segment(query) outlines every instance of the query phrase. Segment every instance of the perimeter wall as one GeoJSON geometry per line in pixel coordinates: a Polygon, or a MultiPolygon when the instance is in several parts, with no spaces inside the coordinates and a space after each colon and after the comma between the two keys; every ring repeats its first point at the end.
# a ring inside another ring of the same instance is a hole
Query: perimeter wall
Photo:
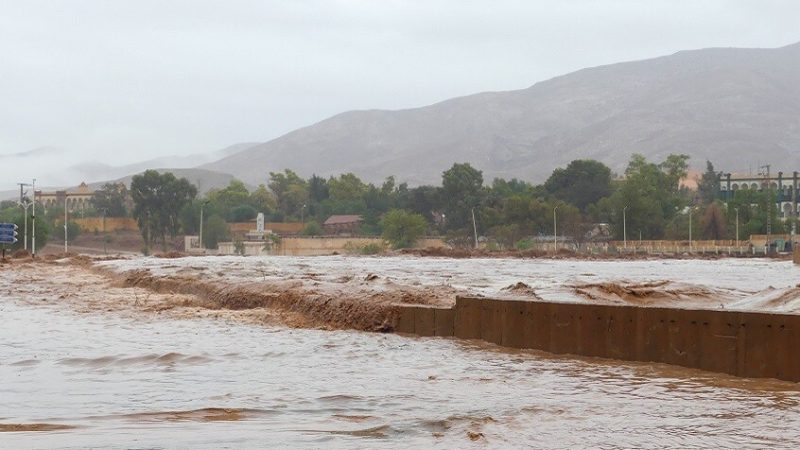
{"type": "Polygon", "coordinates": [[[501,300],[457,296],[455,308],[398,305],[400,310],[396,331],[424,336],[450,336],[467,339],[479,339],[507,347],[536,349],[558,354],[570,354],[636,361],[665,363],[747,377],[763,377],[800,382],[800,315],[714,310],[700,310],[609,305],[501,300]]]}

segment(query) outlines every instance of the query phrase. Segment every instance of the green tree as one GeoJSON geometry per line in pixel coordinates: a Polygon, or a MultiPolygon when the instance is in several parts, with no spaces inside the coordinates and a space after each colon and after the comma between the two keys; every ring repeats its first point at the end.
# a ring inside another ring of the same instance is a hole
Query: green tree
{"type": "Polygon", "coordinates": [[[230,221],[234,221],[231,215],[234,209],[241,206],[249,206],[250,200],[250,194],[244,183],[238,180],[232,180],[226,188],[211,190],[206,196],[209,202],[214,205],[215,210],[230,221]]]}
{"type": "Polygon", "coordinates": [[[131,183],[131,194],[134,204],[133,216],[137,221],[145,242],[145,253],[149,253],[149,249],[158,238],[162,241],[162,249],[166,249],[166,235],[175,236],[180,228],[180,213],[184,206],[192,201],[197,194],[197,188],[185,178],[176,178],[172,173],[168,172],[161,174],[154,170],[148,170],[141,174],[134,176],[131,183]]]}
{"type": "Polygon", "coordinates": [[[279,172],[270,172],[270,181],[268,186],[275,196],[279,210],[285,216],[299,217],[302,209],[309,199],[308,183],[293,171],[286,169],[283,173],[279,172]]]}
{"type": "Polygon", "coordinates": [[[268,216],[277,207],[277,203],[275,197],[267,188],[264,184],[260,184],[255,190],[251,192],[248,203],[258,212],[261,212],[268,216]]]}
{"type": "Polygon", "coordinates": [[[713,203],[718,198],[719,190],[720,175],[715,171],[712,163],[707,160],[706,162],[707,168],[698,183],[698,193],[703,204],[707,205],[713,203]]]}
{"type": "Polygon", "coordinates": [[[398,208],[415,212],[430,220],[438,212],[443,211],[442,188],[433,186],[425,185],[414,188],[408,189],[406,185],[401,185],[398,189],[396,203],[398,208]]]}
{"type": "Polygon", "coordinates": [[[327,182],[330,197],[333,201],[342,202],[349,202],[356,201],[362,198],[367,189],[367,185],[364,184],[361,179],[352,173],[341,174],[338,178],[331,177],[327,182]]]}
{"type": "Polygon", "coordinates": [[[611,171],[606,165],[594,160],[574,160],[568,164],[565,169],[557,168],[544,184],[545,190],[556,198],[577,206],[581,211],[585,211],[590,204],[594,204],[600,199],[611,194],[612,190],[611,181],[611,171]]]}
{"type": "Polygon", "coordinates": [[[625,178],[609,199],[599,201],[596,209],[591,210],[594,216],[607,219],[613,226],[616,239],[622,239],[624,226],[623,221],[624,216],[629,234],[641,232],[644,239],[655,239],[663,237],[667,226],[689,202],[685,191],[679,188],[679,180],[685,176],[686,155],[669,155],[667,160],[659,164],[649,163],[643,155],[633,154],[625,172],[625,178]]]}
{"type": "Polygon", "coordinates": [[[702,228],[702,236],[704,239],[717,240],[721,240],[727,236],[727,221],[724,213],[719,203],[717,202],[712,202],[706,206],[701,222],[702,228]]]}
{"type": "Polygon", "coordinates": [[[324,234],[324,230],[323,229],[318,222],[314,221],[309,221],[305,226],[302,232],[303,235],[310,236],[318,236],[324,234]]]}
{"type": "Polygon", "coordinates": [[[684,154],[669,154],[665,160],[659,164],[659,168],[664,172],[667,178],[667,184],[673,192],[677,191],[679,189],[680,181],[686,177],[688,173],[688,161],[691,156],[684,154]]]}
{"type": "Polygon", "coordinates": [[[309,197],[311,201],[318,203],[323,201],[329,198],[329,191],[328,184],[325,178],[323,178],[314,174],[309,180],[309,197]]]}
{"type": "Polygon", "coordinates": [[[447,221],[449,228],[465,228],[471,224],[472,209],[479,207],[485,195],[483,188],[483,179],[482,172],[474,168],[468,163],[459,164],[457,163],[442,174],[442,191],[447,221]]]}
{"type": "MultiPolygon", "coordinates": [[[[25,225],[25,219],[23,210],[18,206],[8,206],[0,211],[0,222],[17,224],[18,228],[18,242],[14,244],[5,244],[7,248],[13,251],[24,248],[25,225]]],[[[44,217],[37,214],[36,229],[36,250],[41,251],[49,240],[51,232],[51,224],[44,217]]],[[[29,249],[32,240],[33,222],[30,208],[28,208],[27,231],[29,249]]]]}
{"type": "Polygon", "coordinates": [[[491,193],[499,198],[506,198],[517,195],[520,196],[531,196],[536,195],[536,190],[534,186],[529,183],[513,178],[507,181],[507,180],[500,178],[495,178],[492,183],[491,193]]]}
{"type": "Polygon", "coordinates": [[[229,239],[230,236],[228,226],[224,219],[219,214],[213,214],[208,219],[204,225],[203,232],[203,237],[202,237],[205,248],[216,249],[219,242],[229,239]]]}
{"type": "Polygon", "coordinates": [[[95,191],[91,203],[98,212],[105,209],[107,217],[126,217],[128,213],[126,205],[126,201],[128,197],[128,193],[127,189],[123,183],[106,183],[99,189],[95,191]]]}
{"type": "Polygon", "coordinates": [[[234,222],[244,222],[252,220],[257,217],[257,213],[255,209],[251,206],[246,204],[234,207],[227,215],[229,221],[234,222]]]}
{"type": "Polygon", "coordinates": [[[395,209],[386,213],[381,221],[383,231],[382,235],[395,249],[412,247],[420,237],[426,232],[427,223],[421,215],[402,210],[395,209]]]}

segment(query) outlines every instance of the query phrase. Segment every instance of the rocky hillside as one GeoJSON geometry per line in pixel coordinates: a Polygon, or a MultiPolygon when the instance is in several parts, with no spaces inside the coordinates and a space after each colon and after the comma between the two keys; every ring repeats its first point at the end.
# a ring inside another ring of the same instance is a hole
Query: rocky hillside
{"type": "Polygon", "coordinates": [[[200,167],[233,175],[252,184],[266,181],[267,172],[290,168],[307,177],[313,173],[328,175],[351,171],[371,182],[392,174],[412,184],[439,183],[441,173],[455,162],[469,162],[484,171],[485,179],[515,177],[538,182],[546,178],[553,169],[577,158],[593,158],[605,162],[617,171],[623,170],[632,152],[640,152],[657,161],[672,152],[690,153],[694,167],[702,168],[708,158],[721,170],[744,170],[768,162],[777,170],[800,170],[800,43],[776,49],[750,49],[718,48],[679,52],[670,56],[585,69],[536,84],[524,90],[483,93],[449,100],[422,108],[394,111],[375,110],[346,112],[200,167]]]}

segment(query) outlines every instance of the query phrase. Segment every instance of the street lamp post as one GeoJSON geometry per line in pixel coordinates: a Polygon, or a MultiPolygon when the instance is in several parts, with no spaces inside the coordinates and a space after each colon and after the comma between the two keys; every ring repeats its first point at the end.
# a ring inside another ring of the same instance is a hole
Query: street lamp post
{"type": "Polygon", "coordinates": [[[735,220],[736,226],[736,247],[740,246],[739,245],[739,208],[735,206],[736,218],[736,222],[735,220]]]}
{"type": "Polygon", "coordinates": [[[65,194],[64,199],[64,254],[68,253],[68,206],[67,197],[65,194]]]}
{"type": "Polygon", "coordinates": [[[103,215],[102,216],[103,239],[104,247],[104,254],[107,254],[107,245],[106,224],[106,220],[107,208],[102,208],[103,215]]]}
{"type": "Polygon", "coordinates": [[[24,239],[23,237],[24,243],[23,247],[25,251],[26,250],[28,249],[28,238],[27,217],[28,217],[27,213],[28,207],[31,205],[26,202],[21,205],[23,209],[24,213],[24,239]]]}
{"type": "Polygon", "coordinates": [[[204,219],[203,218],[204,206],[210,202],[206,201],[202,203],[201,202],[200,217],[199,232],[199,236],[200,246],[201,250],[204,250],[203,237],[203,223],[204,219]]]}
{"type": "Polygon", "coordinates": [[[303,204],[301,210],[301,223],[305,224],[304,223],[304,211],[306,207],[306,204],[303,204]]]}
{"type": "Polygon", "coordinates": [[[23,190],[25,186],[31,186],[26,183],[17,183],[20,187],[20,197],[19,204],[21,208],[23,208],[24,227],[23,234],[23,247],[26,251],[28,248],[28,239],[27,216],[27,209],[32,204],[24,199],[24,192],[23,190]]]}
{"type": "Polygon", "coordinates": [[[32,208],[32,257],[36,258],[35,257],[36,253],[36,245],[35,247],[36,239],[36,218],[35,213],[36,209],[35,208],[36,195],[35,184],[36,180],[34,177],[32,184],[33,197],[32,208]]]}
{"type": "Polygon", "coordinates": [[[473,225],[474,239],[474,248],[477,249],[478,247],[478,240],[476,223],[474,211],[474,208],[472,208],[471,211],[473,225]]]}
{"type": "Polygon", "coordinates": [[[689,251],[691,254],[692,250],[692,211],[690,207],[689,212],[689,251]]]}
{"type": "Polygon", "coordinates": [[[624,244],[624,248],[627,248],[627,240],[626,219],[626,211],[628,207],[627,204],[623,209],[623,232],[624,244]]]}
{"type": "Polygon", "coordinates": [[[556,212],[559,206],[555,206],[553,210],[553,214],[554,232],[554,253],[557,253],[557,216],[556,212]]]}

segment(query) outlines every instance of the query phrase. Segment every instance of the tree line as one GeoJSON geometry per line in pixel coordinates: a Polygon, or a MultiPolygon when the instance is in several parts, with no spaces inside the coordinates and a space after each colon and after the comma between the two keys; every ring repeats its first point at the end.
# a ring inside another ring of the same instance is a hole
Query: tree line
{"type": "MultiPolygon", "coordinates": [[[[381,184],[366,183],[352,172],[326,178],[316,175],[305,178],[290,170],[269,173],[265,183],[251,190],[242,181],[234,180],[224,188],[211,190],[202,197],[188,180],[150,170],[134,177],[129,190],[119,184],[106,184],[95,193],[91,214],[102,210],[109,217],[130,215],[136,219],[148,248],[180,233],[195,234],[199,232],[201,209],[203,213],[203,244],[213,249],[220,240],[229,239],[227,223],[253,220],[260,211],[272,222],[303,221],[305,234],[323,234],[322,223],[332,214],[356,214],[363,218],[359,233],[365,235],[383,235],[396,247],[408,246],[424,234],[441,236],[454,245],[472,246],[476,234],[486,238],[490,245],[501,249],[526,248],[536,236],[552,236],[556,219],[559,234],[581,241],[588,239],[598,223],[608,224],[612,239],[622,240],[626,230],[628,239],[688,239],[690,221],[693,239],[734,239],[737,210],[740,236],[746,240],[750,234],[766,233],[767,213],[771,214],[772,233],[786,232],[784,221],[778,219],[779,209],[766,206],[775,199],[773,191],[738,191],[726,204],[719,196],[719,175],[709,161],[695,191],[680,183],[687,177],[689,156],[673,153],[660,162],[648,161],[643,155],[633,154],[623,175],[617,176],[603,163],[592,160],[574,160],[565,167],[555,169],[544,183],[535,185],[522,180],[496,178],[487,184],[481,171],[466,163],[457,163],[442,173],[441,184],[411,187],[388,176],[381,184]]],[[[20,212],[7,204],[5,209],[0,208],[0,217],[8,217],[9,211],[20,212]]]]}

